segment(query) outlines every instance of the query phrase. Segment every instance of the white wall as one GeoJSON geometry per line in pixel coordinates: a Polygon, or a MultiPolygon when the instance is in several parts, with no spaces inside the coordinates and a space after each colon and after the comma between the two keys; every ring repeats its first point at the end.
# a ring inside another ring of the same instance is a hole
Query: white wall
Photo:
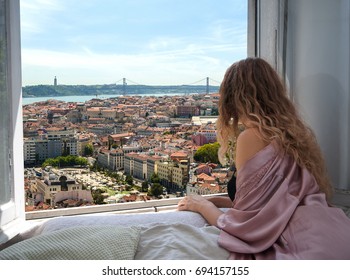
{"type": "Polygon", "coordinates": [[[306,1],[300,0],[295,0],[288,3],[288,27],[287,50],[287,61],[286,76],[294,93],[294,99],[299,104],[305,118],[315,131],[324,154],[328,165],[328,169],[335,187],[346,189],[350,189],[350,97],[349,91],[350,69],[349,51],[350,47],[349,40],[350,29],[349,25],[350,5],[348,0],[310,0],[306,1]]]}

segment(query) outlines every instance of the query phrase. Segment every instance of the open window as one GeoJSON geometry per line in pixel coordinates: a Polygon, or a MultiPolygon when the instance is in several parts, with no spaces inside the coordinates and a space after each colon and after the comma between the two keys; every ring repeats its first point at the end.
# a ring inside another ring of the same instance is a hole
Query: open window
{"type": "Polygon", "coordinates": [[[22,136],[21,83],[20,37],[19,4],[19,0],[0,0],[0,110],[1,114],[0,121],[0,221],[0,244],[8,240],[18,233],[20,223],[24,222],[24,206],[23,153],[22,136]]]}

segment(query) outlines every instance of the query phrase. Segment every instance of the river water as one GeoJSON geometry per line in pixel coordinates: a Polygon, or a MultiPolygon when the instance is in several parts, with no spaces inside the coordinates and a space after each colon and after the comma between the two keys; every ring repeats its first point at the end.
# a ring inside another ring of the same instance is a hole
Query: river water
{"type": "MultiPolygon", "coordinates": [[[[65,96],[45,97],[28,97],[22,98],[22,105],[26,105],[35,103],[36,102],[47,101],[45,100],[53,99],[62,101],[67,102],[84,102],[90,100],[94,98],[105,99],[118,97],[122,95],[119,95],[114,94],[112,95],[98,95],[97,97],[94,95],[90,95],[70,96],[65,96]]],[[[180,93],[167,93],[166,95],[168,96],[183,95],[188,95],[188,93],[184,93],[178,92],[180,93]]],[[[138,94],[138,96],[159,96],[164,95],[164,94],[138,94]]]]}

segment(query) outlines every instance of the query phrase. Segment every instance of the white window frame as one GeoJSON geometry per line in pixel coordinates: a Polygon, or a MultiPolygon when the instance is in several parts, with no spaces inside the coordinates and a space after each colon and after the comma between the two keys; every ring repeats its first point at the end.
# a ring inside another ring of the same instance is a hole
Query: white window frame
{"type": "Polygon", "coordinates": [[[25,222],[24,193],[24,182],[23,151],[22,105],[21,94],[21,58],[20,35],[20,11],[19,0],[5,0],[6,25],[7,31],[7,71],[8,105],[10,118],[8,127],[9,137],[9,147],[8,147],[10,159],[9,163],[10,169],[9,179],[10,184],[3,187],[9,187],[10,193],[10,201],[0,205],[0,245],[18,234],[25,222]]]}
{"type": "MultiPolygon", "coordinates": [[[[125,203],[118,205],[103,205],[80,208],[74,208],[32,212],[25,213],[24,188],[24,167],[23,144],[23,124],[22,109],[21,56],[20,33],[20,9],[19,0],[5,0],[6,4],[7,46],[7,70],[8,106],[10,117],[8,126],[9,138],[8,143],[0,143],[8,146],[10,161],[8,162],[10,169],[9,180],[10,184],[1,185],[9,188],[11,195],[10,201],[5,203],[0,204],[0,244],[5,243],[20,233],[31,227],[31,223],[25,220],[38,219],[45,219],[59,216],[107,212],[129,212],[135,211],[136,213],[153,211],[159,207],[165,209],[175,209],[180,198],[148,202],[146,206],[144,202],[125,203]]],[[[6,161],[8,159],[0,159],[6,161]]]]}

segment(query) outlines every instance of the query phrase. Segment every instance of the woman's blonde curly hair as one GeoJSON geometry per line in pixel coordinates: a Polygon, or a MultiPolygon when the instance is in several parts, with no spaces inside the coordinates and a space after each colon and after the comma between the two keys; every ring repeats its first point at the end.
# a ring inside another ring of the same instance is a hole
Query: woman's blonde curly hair
{"type": "Polygon", "coordinates": [[[237,137],[240,131],[238,122],[243,119],[249,121],[250,125],[258,129],[264,141],[269,142],[275,140],[281,150],[292,156],[301,167],[305,167],[315,178],[320,188],[326,195],[329,201],[332,191],[331,184],[326,169],[322,153],[313,132],[303,121],[299,115],[296,108],[288,96],[284,84],[278,75],[270,65],[264,60],[260,58],[248,58],[233,64],[227,71],[220,87],[219,116],[217,123],[217,137],[220,144],[219,155],[220,162],[224,164],[230,158],[234,157],[232,146],[234,146],[237,137]]]}

